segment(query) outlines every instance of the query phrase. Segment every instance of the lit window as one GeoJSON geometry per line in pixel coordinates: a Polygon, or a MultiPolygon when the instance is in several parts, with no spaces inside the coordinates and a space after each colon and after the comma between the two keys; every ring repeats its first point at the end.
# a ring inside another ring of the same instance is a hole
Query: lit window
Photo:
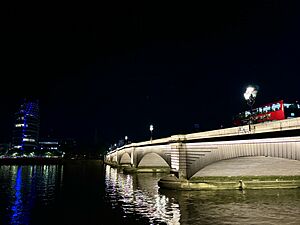
{"type": "MultiPolygon", "coordinates": [[[[15,127],[24,127],[26,125],[23,124],[15,124],[15,127]]],[[[28,126],[26,126],[26,127],[27,127],[28,126]]]]}
{"type": "Polygon", "coordinates": [[[23,138],[23,141],[31,142],[35,142],[35,139],[25,138],[23,138]]]}

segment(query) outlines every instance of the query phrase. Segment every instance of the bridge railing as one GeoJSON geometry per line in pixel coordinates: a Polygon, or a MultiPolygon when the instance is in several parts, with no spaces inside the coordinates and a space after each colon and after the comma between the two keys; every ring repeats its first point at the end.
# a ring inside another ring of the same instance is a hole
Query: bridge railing
{"type": "Polygon", "coordinates": [[[289,119],[283,120],[270,122],[266,123],[254,124],[251,125],[252,128],[250,133],[248,125],[236,127],[226,128],[208,131],[194,133],[188,134],[173,135],[169,137],[152,140],[136,143],[132,143],[121,147],[107,153],[110,154],[123,149],[135,147],[148,146],[162,144],[166,144],[174,142],[186,141],[198,139],[204,139],[209,138],[226,136],[245,135],[251,133],[259,133],[279,131],[295,129],[300,129],[300,117],[289,119]]]}
{"type": "Polygon", "coordinates": [[[270,122],[266,123],[254,124],[251,125],[252,129],[250,133],[249,129],[248,125],[236,127],[214,130],[202,132],[194,133],[185,135],[186,139],[187,140],[200,139],[218,137],[224,136],[241,135],[245,135],[251,133],[255,133],[270,132],[286,130],[295,129],[300,129],[300,117],[296,118],[270,122]]]}

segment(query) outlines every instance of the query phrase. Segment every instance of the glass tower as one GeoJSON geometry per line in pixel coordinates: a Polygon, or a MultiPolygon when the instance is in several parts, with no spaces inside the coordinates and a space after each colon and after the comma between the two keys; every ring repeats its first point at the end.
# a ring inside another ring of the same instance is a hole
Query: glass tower
{"type": "Polygon", "coordinates": [[[12,140],[13,148],[24,152],[29,152],[38,148],[39,130],[40,126],[39,105],[38,101],[31,101],[25,100],[21,105],[19,110],[15,114],[15,121],[12,140]]]}

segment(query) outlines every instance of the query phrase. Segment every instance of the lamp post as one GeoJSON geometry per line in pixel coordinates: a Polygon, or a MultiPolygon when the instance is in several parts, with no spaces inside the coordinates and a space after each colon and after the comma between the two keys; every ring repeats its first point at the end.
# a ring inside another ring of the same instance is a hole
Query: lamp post
{"type": "Polygon", "coordinates": [[[247,102],[248,106],[249,104],[250,109],[250,113],[249,122],[248,121],[249,125],[249,131],[251,131],[251,123],[253,122],[252,119],[253,119],[252,116],[252,108],[255,102],[255,97],[256,99],[257,93],[258,91],[256,87],[252,86],[248,86],[245,93],[244,92],[244,97],[247,102]]]}
{"type": "Polygon", "coordinates": [[[154,128],[152,124],[151,124],[149,129],[150,129],[151,136],[150,137],[150,141],[152,141],[152,133],[154,128]]]}
{"type": "Polygon", "coordinates": [[[125,146],[127,144],[128,136],[125,136],[125,146]]]}

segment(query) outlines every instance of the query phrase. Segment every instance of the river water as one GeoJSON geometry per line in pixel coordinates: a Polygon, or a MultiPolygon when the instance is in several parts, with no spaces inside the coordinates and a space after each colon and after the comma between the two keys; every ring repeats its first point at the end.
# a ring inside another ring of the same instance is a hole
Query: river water
{"type": "Polygon", "coordinates": [[[0,166],[0,225],[13,224],[40,224],[70,225],[119,224],[129,225],[148,224],[172,224],[176,225],[217,224],[268,224],[273,225],[300,224],[300,189],[286,189],[252,190],[240,191],[236,190],[220,191],[180,191],[160,190],[157,184],[158,180],[165,175],[148,173],[131,175],[123,174],[120,170],[113,168],[98,161],[75,161],[60,165],[4,165],[0,166]]]}

